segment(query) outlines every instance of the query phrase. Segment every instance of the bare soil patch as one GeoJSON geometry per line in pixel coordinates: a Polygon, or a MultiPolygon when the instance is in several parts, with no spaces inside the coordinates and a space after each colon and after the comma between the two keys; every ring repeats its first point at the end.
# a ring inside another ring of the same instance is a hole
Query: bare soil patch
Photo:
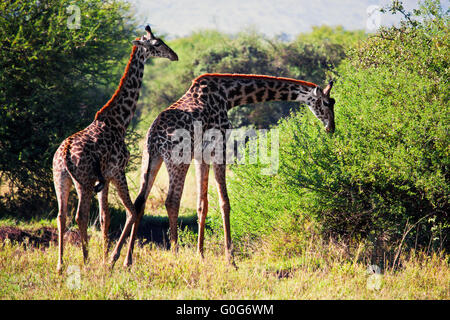
{"type": "MultiPolygon", "coordinates": [[[[42,227],[38,229],[34,230],[24,230],[17,227],[9,226],[4,227],[0,227],[0,242],[4,243],[3,242],[7,239],[12,242],[23,244],[27,247],[38,248],[44,248],[48,247],[52,243],[57,244],[58,240],[58,231],[56,228],[48,227],[42,227]]],[[[79,244],[81,239],[77,230],[69,230],[64,234],[65,242],[69,242],[75,244],[79,244]]]]}

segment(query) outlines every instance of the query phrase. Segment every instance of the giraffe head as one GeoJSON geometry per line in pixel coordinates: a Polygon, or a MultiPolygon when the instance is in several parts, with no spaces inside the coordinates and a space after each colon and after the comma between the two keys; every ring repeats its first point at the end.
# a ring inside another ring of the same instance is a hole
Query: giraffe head
{"type": "Polygon", "coordinates": [[[170,59],[172,61],[177,61],[178,57],[176,53],[160,39],[154,36],[149,25],[144,30],[146,30],[147,34],[143,36],[139,39],[137,39],[132,42],[135,46],[144,48],[145,52],[145,59],[148,59],[150,57],[161,57],[170,59]]]}
{"type": "Polygon", "coordinates": [[[335,100],[330,97],[330,92],[333,85],[333,81],[330,81],[326,88],[322,90],[319,86],[315,87],[311,92],[311,100],[307,103],[309,108],[318,119],[322,122],[325,127],[325,130],[329,133],[333,133],[335,129],[334,112],[334,108],[335,100]]]}

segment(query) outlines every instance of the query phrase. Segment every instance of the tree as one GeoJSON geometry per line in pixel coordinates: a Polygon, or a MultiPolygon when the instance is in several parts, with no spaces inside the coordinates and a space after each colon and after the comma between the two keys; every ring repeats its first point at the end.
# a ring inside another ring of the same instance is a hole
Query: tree
{"type": "Polygon", "coordinates": [[[8,183],[8,189],[0,198],[0,208],[18,216],[30,216],[55,205],[51,169],[53,153],[64,138],[88,124],[93,118],[95,111],[101,107],[112,93],[123,70],[117,67],[117,62],[129,54],[132,40],[136,35],[136,30],[129,13],[127,4],[119,0],[106,1],[96,0],[72,1],[66,0],[54,1],[17,0],[0,2],[0,67],[0,178],[3,186],[8,183]]]}

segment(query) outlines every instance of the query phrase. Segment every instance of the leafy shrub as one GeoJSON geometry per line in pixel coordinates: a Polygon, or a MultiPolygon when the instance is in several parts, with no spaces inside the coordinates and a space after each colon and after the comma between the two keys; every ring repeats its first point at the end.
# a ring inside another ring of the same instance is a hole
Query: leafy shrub
{"type": "MultiPolygon", "coordinates": [[[[420,22],[409,15],[410,21],[400,26],[382,30],[359,45],[337,69],[338,79],[331,95],[336,99],[336,133],[331,136],[326,134],[319,123],[310,112],[298,112],[280,123],[280,169],[275,176],[262,176],[259,170],[261,164],[234,167],[228,183],[231,197],[231,227],[235,240],[261,236],[277,230],[278,226],[289,220],[300,226],[312,223],[325,235],[375,239],[395,244],[410,231],[405,240],[410,246],[423,246],[448,247],[446,236],[449,226],[449,163],[448,56],[448,14],[439,10],[435,2],[434,7],[429,4],[415,13],[423,18],[420,22]]],[[[213,228],[218,228],[219,224],[213,216],[210,220],[213,228]]]]}

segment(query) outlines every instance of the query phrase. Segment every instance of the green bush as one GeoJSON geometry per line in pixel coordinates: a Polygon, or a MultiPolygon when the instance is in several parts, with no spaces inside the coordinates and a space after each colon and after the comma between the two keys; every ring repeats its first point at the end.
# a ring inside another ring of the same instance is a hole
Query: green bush
{"type": "MultiPolygon", "coordinates": [[[[322,234],[350,238],[378,239],[390,243],[397,243],[410,230],[404,241],[411,246],[448,247],[449,211],[449,142],[448,59],[450,55],[448,36],[448,13],[443,13],[438,4],[432,3],[415,12],[422,20],[415,20],[413,15],[399,27],[385,29],[361,43],[337,69],[339,76],[331,94],[336,100],[336,133],[329,136],[310,112],[298,112],[279,124],[280,138],[280,169],[274,177],[260,175],[260,164],[233,167],[228,183],[231,197],[231,229],[235,239],[242,240],[275,232],[286,220],[297,225],[299,230],[312,222],[322,234]]],[[[211,217],[210,224],[217,229],[220,225],[215,217],[211,217]]]]}

